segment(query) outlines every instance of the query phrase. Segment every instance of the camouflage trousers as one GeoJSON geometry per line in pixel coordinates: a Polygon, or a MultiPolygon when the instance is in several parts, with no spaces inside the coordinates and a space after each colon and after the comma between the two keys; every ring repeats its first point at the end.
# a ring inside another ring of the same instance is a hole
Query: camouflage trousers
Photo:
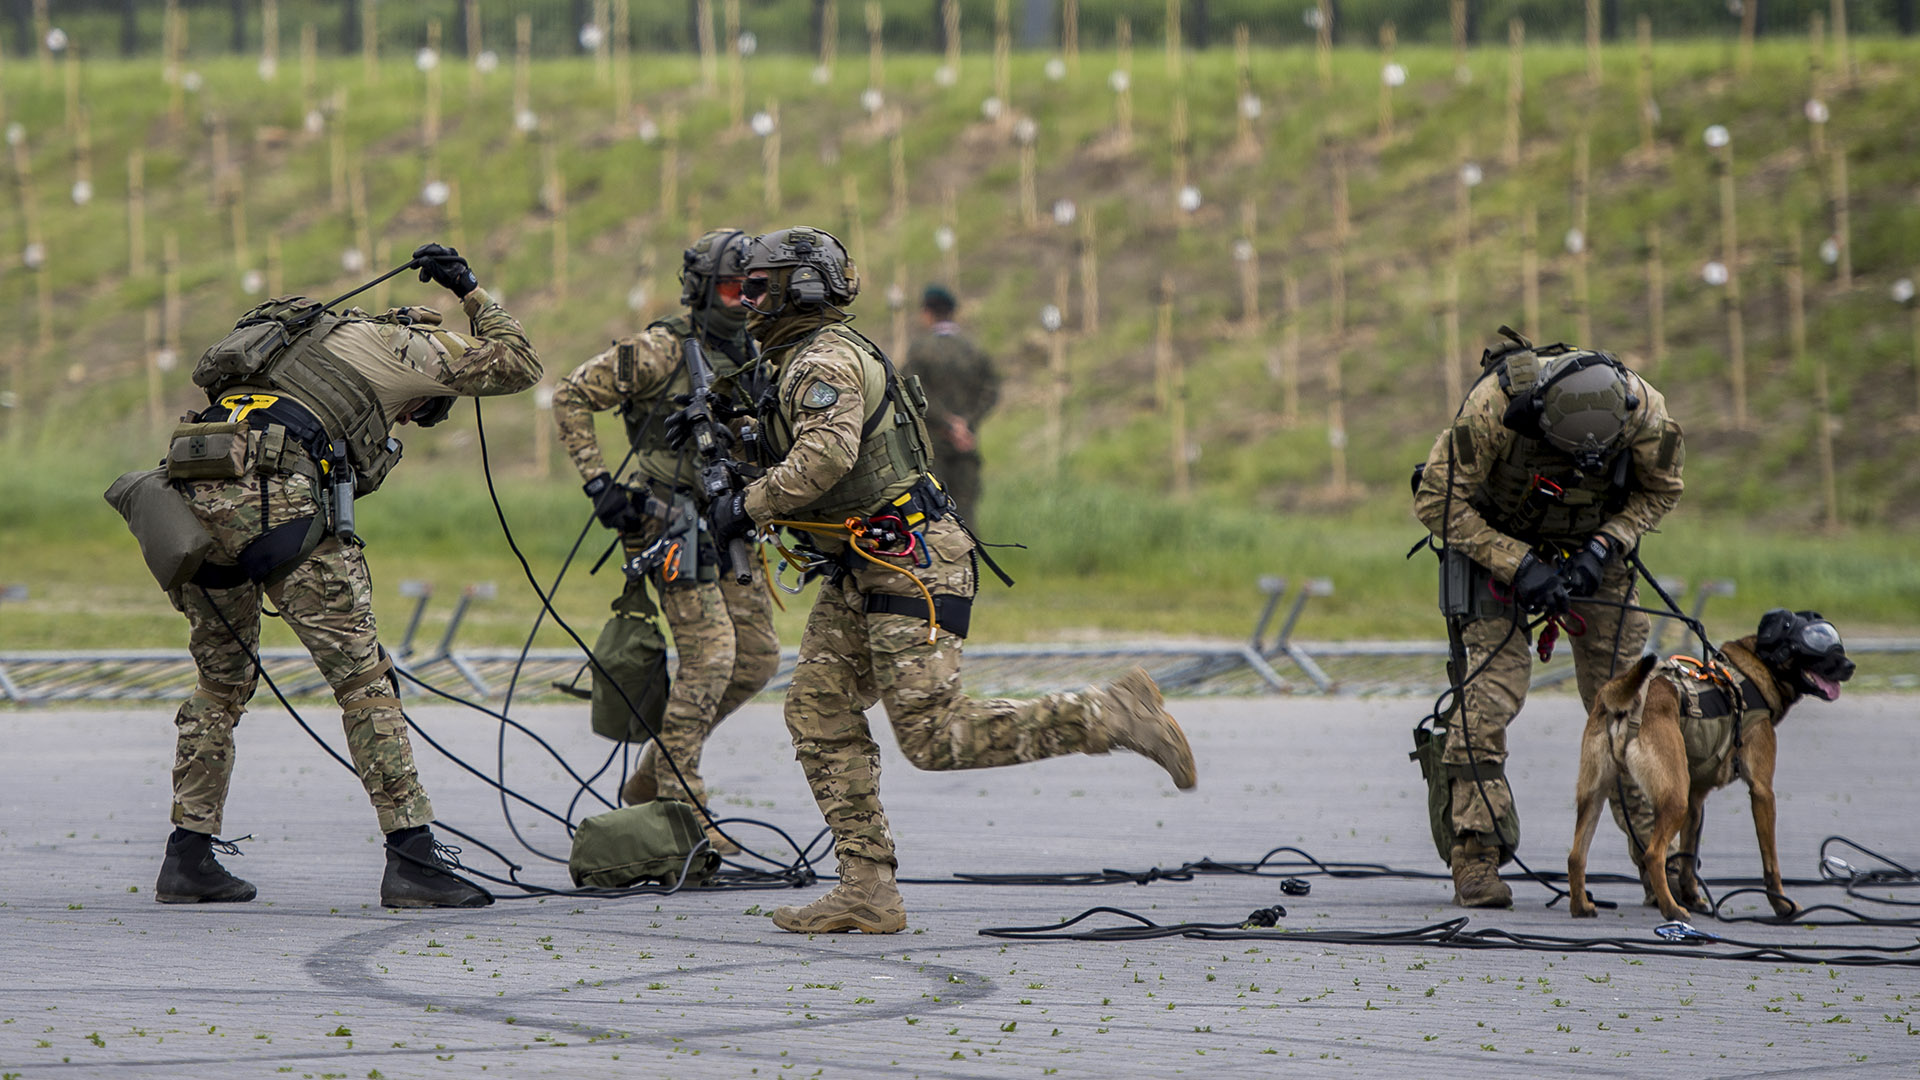
{"type": "MultiPolygon", "coordinates": [[[[751,583],[740,585],[731,573],[721,574],[718,582],[693,582],[664,586],[655,581],[660,607],[670,628],[677,659],[658,739],[662,751],[651,758],[660,796],[704,804],[707,794],[699,769],[704,744],[715,728],[769,683],[780,663],[779,643],[773,626],[771,597],[763,568],[755,565],[751,583]]],[[[640,581],[631,581],[627,592],[646,587],[640,581]]]]}
{"type": "MultiPolygon", "coordinates": [[[[1465,685],[1459,721],[1450,727],[1442,759],[1448,766],[1502,765],[1507,761],[1507,729],[1524,704],[1532,672],[1531,636],[1514,624],[1511,606],[1499,613],[1472,619],[1463,628],[1469,673],[1477,672],[1465,685]]],[[[1562,635],[1561,646],[1570,647],[1582,704],[1589,708],[1600,687],[1639,658],[1649,633],[1649,619],[1643,612],[1624,612],[1617,607],[1575,601],[1571,610],[1587,623],[1583,636],[1562,635]]],[[[1483,778],[1478,782],[1461,778],[1452,784],[1451,819],[1458,834],[1476,834],[1487,846],[1496,846],[1494,821],[1513,807],[1511,790],[1506,778],[1483,778]]],[[[1632,569],[1622,560],[1611,560],[1595,598],[1637,604],[1638,596],[1632,569]]],[[[1623,786],[1631,800],[1647,806],[1644,797],[1623,776],[1623,786]]]]}
{"type": "MultiPolygon", "coordinates": [[[[841,855],[896,864],[893,839],[879,798],[879,754],[864,713],[877,702],[883,703],[903,755],[918,769],[945,771],[995,767],[1077,753],[1106,753],[1109,745],[1097,722],[1098,699],[1091,693],[1054,693],[1035,700],[973,699],[960,689],[961,639],[943,630],[931,641],[925,616],[866,612],[867,593],[921,598],[918,589],[902,574],[863,562],[836,584],[823,583],[802,635],[798,662],[785,703],[785,717],[799,760],[841,855]]],[[[925,532],[932,566],[915,571],[935,595],[973,597],[976,586],[968,536],[950,519],[932,524],[925,532]]]]}
{"type": "MultiPolygon", "coordinates": [[[[349,754],[385,832],[430,823],[435,815],[418,778],[394,679],[376,639],[370,574],[360,550],[329,536],[291,574],[263,592],[311,655],[341,705],[349,754]]],[[[176,713],[177,741],[173,771],[172,823],[193,832],[219,833],[235,755],[233,731],[256,687],[256,673],[249,655],[258,645],[263,588],[247,582],[231,589],[206,589],[190,584],[168,595],[189,622],[189,649],[198,670],[198,686],[176,713]]],[[[299,476],[248,477],[196,482],[181,485],[196,513],[216,541],[211,561],[228,563],[263,530],[319,512],[309,480],[299,476]]]]}

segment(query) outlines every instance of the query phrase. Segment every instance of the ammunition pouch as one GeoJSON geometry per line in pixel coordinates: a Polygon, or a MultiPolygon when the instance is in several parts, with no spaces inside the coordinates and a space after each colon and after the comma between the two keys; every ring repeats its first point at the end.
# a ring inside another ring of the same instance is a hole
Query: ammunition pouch
{"type": "Polygon", "coordinates": [[[720,865],[720,856],[707,846],[693,856],[695,847],[704,843],[705,834],[694,807],[676,800],[660,799],[583,819],[575,830],[568,866],[573,883],[578,887],[617,889],[645,883],[698,887],[710,880],[720,865]]]}
{"type": "Polygon", "coordinates": [[[170,484],[165,466],[123,474],[105,493],[104,498],[122,516],[141,547],[143,558],[160,587],[166,590],[178,589],[192,580],[214,545],[212,537],[182,494],[170,484]]]}
{"type": "Polygon", "coordinates": [[[204,480],[237,478],[246,474],[250,466],[249,425],[243,422],[220,422],[206,423],[186,422],[177,426],[173,432],[166,461],[166,474],[169,480],[204,480]]]}

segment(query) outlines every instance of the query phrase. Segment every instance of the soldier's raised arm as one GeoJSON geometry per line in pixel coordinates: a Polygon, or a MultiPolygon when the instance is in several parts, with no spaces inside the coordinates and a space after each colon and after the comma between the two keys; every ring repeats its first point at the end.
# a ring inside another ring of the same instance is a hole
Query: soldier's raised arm
{"type": "Polygon", "coordinates": [[[453,250],[430,243],[415,250],[414,257],[421,260],[420,280],[438,283],[459,297],[473,327],[470,335],[437,329],[431,337],[439,354],[436,378],[461,396],[494,396],[520,392],[536,384],[543,374],[542,366],[518,321],[480,287],[466,260],[453,250]]]}

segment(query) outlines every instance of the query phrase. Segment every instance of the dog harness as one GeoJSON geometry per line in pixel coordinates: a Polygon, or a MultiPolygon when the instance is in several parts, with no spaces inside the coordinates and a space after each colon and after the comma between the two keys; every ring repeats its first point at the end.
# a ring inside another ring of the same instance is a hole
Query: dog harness
{"type": "Polygon", "coordinates": [[[1703,663],[1691,657],[1675,655],[1662,662],[1655,673],[1673,685],[1680,702],[1680,725],[1685,743],[1691,781],[1719,786],[1729,782],[1737,765],[1733,752],[1744,743],[1743,732],[1750,723],[1772,723],[1774,710],[1757,684],[1738,672],[1716,662],[1703,663]]]}

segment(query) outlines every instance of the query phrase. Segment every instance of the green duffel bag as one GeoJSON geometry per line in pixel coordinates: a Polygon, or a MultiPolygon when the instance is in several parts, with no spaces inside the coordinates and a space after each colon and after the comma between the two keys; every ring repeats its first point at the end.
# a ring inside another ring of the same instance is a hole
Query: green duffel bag
{"type": "Polygon", "coordinates": [[[693,806],[676,800],[661,799],[626,807],[585,819],[576,827],[569,863],[570,874],[575,886],[617,889],[645,883],[657,883],[671,886],[679,882],[683,867],[687,870],[686,886],[697,887],[709,881],[720,866],[720,856],[708,847],[688,861],[689,854],[706,838],[693,806]]]}
{"type": "Polygon", "coordinates": [[[599,665],[587,664],[592,673],[591,726],[596,734],[617,741],[645,743],[660,729],[670,687],[665,641],[654,618],[620,612],[607,621],[594,646],[593,655],[599,665]]]}
{"type": "Polygon", "coordinates": [[[104,494],[104,498],[126,520],[130,531],[137,538],[146,564],[161,588],[168,590],[179,588],[191,581],[214,546],[214,540],[182,494],[168,480],[166,467],[124,473],[104,494]]]}

